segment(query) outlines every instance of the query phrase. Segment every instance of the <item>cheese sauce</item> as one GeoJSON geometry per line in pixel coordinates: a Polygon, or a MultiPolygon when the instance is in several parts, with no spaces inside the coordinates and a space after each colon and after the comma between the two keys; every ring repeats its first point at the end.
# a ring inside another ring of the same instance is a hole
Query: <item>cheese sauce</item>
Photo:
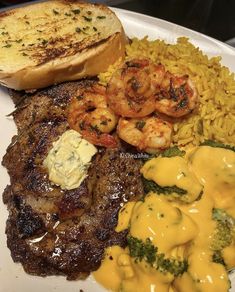
{"type": "MultiPolygon", "coordinates": [[[[233,217],[235,213],[235,153],[230,150],[202,146],[193,150],[184,158],[179,157],[165,158],[155,158],[145,163],[141,171],[145,178],[153,181],[161,186],[176,186],[188,191],[190,200],[186,203],[176,199],[170,199],[170,195],[161,195],[150,192],[143,201],[127,203],[119,213],[118,225],[116,231],[121,231],[129,227],[129,235],[142,240],[150,239],[154,246],[158,247],[158,252],[164,253],[166,257],[174,257],[181,260],[186,258],[188,262],[188,270],[180,276],[176,277],[169,273],[163,273],[152,267],[144,260],[140,262],[131,257],[128,248],[124,249],[117,246],[110,247],[106,250],[106,254],[101,266],[93,275],[98,282],[111,291],[134,292],[208,292],[225,292],[229,290],[230,285],[227,272],[224,265],[212,262],[213,249],[211,249],[212,239],[217,224],[212,218],[212,208],[222,208],[233,217]],[[197,196],[203,190],[202,197],[197,196]]],[[[235,267],[235,247],[234,242],[229,246],[223,249],[222,254],[228,270],[235,267]]]]}
{"type": "Polygon", "coordinates": [[[164,187],[167,186],[176,186],[184,190],[189,194],[187,197],[189,202],[194,201],[200,194],[202,190],[202,186],[197,179],[195,175],[189,168],[184,158],[176,156],[178,157],[170,157],[172,158],[164,157],[160,157],[149,160],[144,166],[141,171],[146,179],[155,181],[159,185],[164,187]]]}
{"type": "Polygon", "coordinates": [[[68,189],[68,190],[76,188],[80,185],[87,175],[87,171],[92,157],[97,151],[97,150],[92,144],[85,140],[81,138],[81,135],[77,131],[71,130],[67,130],[57,141],[53,143],[53,147],[49,152],[43,163],[48,170],[49,175],[49,179],[55,184],[61,186],[62,189],[68,189]]]}

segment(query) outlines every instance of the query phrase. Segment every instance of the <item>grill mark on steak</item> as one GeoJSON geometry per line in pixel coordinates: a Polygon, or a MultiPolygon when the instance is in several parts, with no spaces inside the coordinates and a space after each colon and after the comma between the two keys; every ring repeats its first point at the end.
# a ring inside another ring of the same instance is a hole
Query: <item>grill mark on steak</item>
{"type": "Polygon", "coordinates": [[[17,215],[16,224],[17,224],[17,228],[21,237],[24,238],[29,237],[33,235],[38,235],[45,230],[45,227],[42,219],[32,210],[31,206],[24,206],[24,207],[20,209],[17,215]]]}
{"type": "MultiPolygon", "coordinates": [[[[67,106],[71,98],[81,86],[88,86],[95,81],[84,81],[80,82],[70,82],[44,89],[34,93],[27,94],[17,110],[13,115],[18,128],[18,135],[12,138],[12,142],[9,146],[2,162],[9,172],[11,184],[7,186],[3,194],[3,202],[8,205],[9,215],[6,226],[7,243],[14,261],[21,262],[26,272],[40,276],[53,275],[66,275],[68,279],[83,278],[99,267],[106,247],[116,244],[125,247],[127,230],[119,233],[115,232],[120,207],[129,200],[137,200],[143,195],[143,188],[139,170],[142,165],[141,161],[135,160],[130,156],[126,159],[121,150],[100,149],[93,159],[86,178],[79,188],[71,190],[63,190],[49,181],[47,173],[42,164],[53,142],[58,139],[61,134],[68,129],[66,114],[67,106]]],[[[22,94],[11,91],[11,95],[17,100],[22,94]]]]}
{"type": "Polygon", "coordinates": [[[42,120],[43,118],[56,117],[66,116],[66,108],[70,101],[72,96],[76,95],[76,93],[80,87],[88,87],[92,85],[96,80],[85,80],[81,82],[70,82],[64,83],[44,89],[39,90],[34,93],[25,93],[24,91],[20,91],[9,90],[9,93],[14,102],[16,106],[16,110],[14,111],[13,116],[19,132],[24,129],[28,127],[32,124],[42,120]]]}

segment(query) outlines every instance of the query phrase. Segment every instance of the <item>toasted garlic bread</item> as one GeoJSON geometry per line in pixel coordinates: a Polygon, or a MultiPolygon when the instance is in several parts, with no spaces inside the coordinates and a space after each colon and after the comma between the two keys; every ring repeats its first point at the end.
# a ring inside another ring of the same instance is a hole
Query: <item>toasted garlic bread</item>
{"type": "Polygon", "coordinates": [[[47,86],[65,81],[74,80],[89,76],[94,76],[101,72],[107,71],[108,66],[124,55],[126,38],[121,23],[114,13],[106,6],[69,0],[54,0],[30,5],[0,13],[0,84],[17,90],[42,88],[47,86]]]}

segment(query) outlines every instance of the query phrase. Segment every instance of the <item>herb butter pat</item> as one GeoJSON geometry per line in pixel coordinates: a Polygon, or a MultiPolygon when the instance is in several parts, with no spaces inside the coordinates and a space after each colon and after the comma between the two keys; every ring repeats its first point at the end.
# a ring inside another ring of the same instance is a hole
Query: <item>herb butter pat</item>
{"type": "Polygon", "coordinates": [[[57,141],[53,143],[53,148],[49,152],[43,164],[48,169],[49,175],[49,179],[55,184],[62,187],[60,188],[70,190],[79,187],[80,185],[87,175],[88,168],[92,157],[97,151],[97,150],[92,144],[85,140],[81,138],[81,135],[77,132],[73,130],[67,130],[57,141]]]}

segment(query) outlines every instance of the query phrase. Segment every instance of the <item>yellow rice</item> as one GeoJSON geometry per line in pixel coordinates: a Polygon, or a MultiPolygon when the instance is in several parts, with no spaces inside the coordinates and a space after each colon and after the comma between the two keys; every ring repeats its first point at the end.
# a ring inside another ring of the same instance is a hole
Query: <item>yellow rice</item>
{"type": "MultiPolygon", "coordinates": [[[[172,73],[178,75],[188,74],[193,81],[198,91],[199,97],[199,107],[197,112],[185,118],[174,124],[173,143],[183,146],[188,146],[197,145],[207,139],[214,140],[233,145],[235,145],[235,82],[234,73],[230,73],[228,68],[220,64],[221,57],[209,58],[205,55],[197,48],[190,43],[187,38],[183,37],[179,38],[176,44],[170,45],[161,40],[149,41],[146,36],[142,41],[134,38],[131,44],[126,46],[126,60],[137,57],[138,58],[149,57],[153,62],[162,63],[172,73]]],[[[101,83],[106,84],[115,70],[122,65],[120,60],[109,68],[108,72],[100,74],[99,78],[101,83]]]]}

